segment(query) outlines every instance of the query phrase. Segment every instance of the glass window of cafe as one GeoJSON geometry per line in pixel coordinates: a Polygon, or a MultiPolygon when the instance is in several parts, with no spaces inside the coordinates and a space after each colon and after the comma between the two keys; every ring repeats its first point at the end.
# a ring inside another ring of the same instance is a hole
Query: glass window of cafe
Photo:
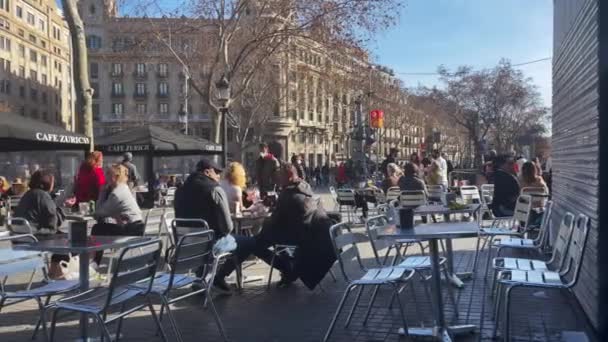
{"type": "Polygon", "coordinates": [[[24,182],[28,182],[32,174],[39,169],[49,169],[53,171],[55,175],[55,189],[63,189],[72,183],[83,160],[83,151],[21,151],[19,152],[0,152],[0,176],[4,177],[11,183],[18,179],[24,182]]]}

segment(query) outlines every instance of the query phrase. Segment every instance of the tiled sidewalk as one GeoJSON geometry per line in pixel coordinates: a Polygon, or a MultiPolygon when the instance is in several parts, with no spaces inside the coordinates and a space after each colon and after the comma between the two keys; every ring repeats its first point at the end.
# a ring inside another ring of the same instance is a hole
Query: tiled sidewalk
{"type": "MultiPolygon", "coordinates": [[[[277,289],[273,286],[268,292],[264,283],[247,283],[244,292],[227,297],[217,297],[215,301],[231,341],[321,341],[345,287],[342,281],[335,282],[328,276],[322,283],[323,288],[310,291],[298,283],[287,289],[277,289]]],[[[587,330],[585,318],[568,294],[551,291],[535,292],[523,290],[514,303],[512,337],[517,341],[561,341],[561,330],[587,330]]],[[[381,291],[367,326],[361,325],[370,292],[364,292],[360,305],[348,329],[344,329],[344,321],[351,306],[348,302],[333,333],[332,341],[354,342],[359,341],[401,341],[406,340],[397,334],[400,318],[396,307],[392,310],[387,309],[390,294],[381,291]]],[[[454,316],[453,306],[446,300],[447,318],[456,323],[471,322],[478,325],[483,314],[484,322],[481,334],[461,336],[457,341],[490,341],[493,325],[490,314],[491,302],[488,297],[489,290],[484,283],[482,275],[485,264],[483,254],[476,278],[465,282],[465,288],[455,290],[460,314],[458,320],[454,316]]],[[[202,308],[202,298],[193,298],[185,302],[177,304],[174,311],[184,336],[189,341],[221,341],[212,317],[202,308]]],[[[0,314],[0,342],[29,340],[35,321],[36,310],[32,302],[7,307],[0,314]]],[[[413,291],[407,288],[401,295],[406,307],[408,323],[413,326],[422,323],[428,326],[433,322],[429,303],[421,285],[416,283],[413,291]]],[[[155,327],[147,312],[140,312],[125,320],[123,331],[125,341],[145,341],[160,340],[155,334],[155,327]]],[[[473,262],[475,239],[455,241],[455,265],[458,271],[470,270],[473,262]]],[[[77,333],[75,316],[62,319],[56,341],[67,341],[77,333]]],[[[268,269],[264,263],[260,263],[246,269],[246,274],[256,274],[267,275],[268,269]]],[[[371,259],[371,250],[363,249],[363,254],[371,259]]],[[[168,324],[167,329],[170,339],[174,341],[168,324]]],[[[341,279],[337,265],[334,270],[339,279],[341,279]]],[[[414,249],[409,253],[418,253],[414,249]]]]}

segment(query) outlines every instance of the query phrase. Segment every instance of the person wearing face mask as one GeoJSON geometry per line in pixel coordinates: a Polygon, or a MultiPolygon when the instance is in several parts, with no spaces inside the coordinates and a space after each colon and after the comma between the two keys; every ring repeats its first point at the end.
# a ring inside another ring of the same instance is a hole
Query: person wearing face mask
{"type": "Polygon", "coordinates": [[[256,161],[256,176],[257,184],[262,195],[270,191],[274,191],[277,183],[277,177],[280,166],[280,163],[276,157],[271,153],[270,154],[268,146],[265,142],[260,145],[260,153],[259,157],[256,161]]]}

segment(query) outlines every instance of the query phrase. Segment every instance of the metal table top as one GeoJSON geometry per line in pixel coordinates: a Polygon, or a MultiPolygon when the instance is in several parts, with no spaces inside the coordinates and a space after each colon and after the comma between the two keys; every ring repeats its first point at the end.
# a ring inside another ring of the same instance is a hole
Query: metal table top
{"type": "Polygon", "coordinates": [[[14,250],[37,251],[43,251],[60,254],[64,254],[71,253],[75,254],[100,251],[119,248],[132,244],[146,241],[150,238],[126,236],[90,236],[86,243],[78,244],[74,244],[66,237],[61,237],[40,241],[36,243],[15,245],[14,250]]]}
{"type": "Polygon", "coordinates": [[[416,215],[436,215],[459,214],[471,214],[476,212],[480,209],[481,205],[479,204],[468,204],[466,208],[461,209],[453,210],[444,205],[440,204],[435,205],[431,204],[423,205],[418,207],[413,210],[416,215]]]}
{"type": "Polygon", "coordinates": [[[429,239],[448,239],[463,238],[478,237],[479,225],[475,222],[447,222],[445,223],[441,223],[423,224],[416,226],[412,229],[402,229],[394,225],[388,225],[378,230],[378,238],[405,239],[420,239],[424,240],[429,239]]]}

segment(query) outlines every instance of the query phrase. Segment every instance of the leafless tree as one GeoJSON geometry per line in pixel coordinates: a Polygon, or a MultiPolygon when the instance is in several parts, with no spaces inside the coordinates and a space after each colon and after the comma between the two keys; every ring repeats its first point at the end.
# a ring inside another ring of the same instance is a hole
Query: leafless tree
{"type": "MultiPolygon", "coordinates": [[[[203,77],[190,79],[192,86],[208,105],[212,113],[212,136],[214,141],[219,142],[221,133],[220,126],[221,119],[220,102],[217,98],[216,83],[224,74],[230,82],[232,95],[228,105],[238,102],[240,97],[245,95],[262,66],[280,63],[280,57],[293,52],[289,47],[294,45],[296,40],[311,40],[326,47],[349,46],[356,46],[372,34],[391,25],[403,5],[403,1],[395,0],[298,0],[288,1],[266,0],[186,0],[178,1],[177,10],[171,13],[161,10],[160,0],[139,0],[140,13],[149,13],[146,8],[153,8],[155,12],[163,12],[169,25],[171,18],[184,18],[181,28],[201,38],[203,49],[197,53],[195,58],[188,60],[180,50],[175,52],[191,70],[199,70],[203,64],[206,69],[203,77]],[[194,20],[185,18],[198,18],[194,20]]],[[[166,42],[172,25],[159,26],[160,38],[166,42]]]]}

